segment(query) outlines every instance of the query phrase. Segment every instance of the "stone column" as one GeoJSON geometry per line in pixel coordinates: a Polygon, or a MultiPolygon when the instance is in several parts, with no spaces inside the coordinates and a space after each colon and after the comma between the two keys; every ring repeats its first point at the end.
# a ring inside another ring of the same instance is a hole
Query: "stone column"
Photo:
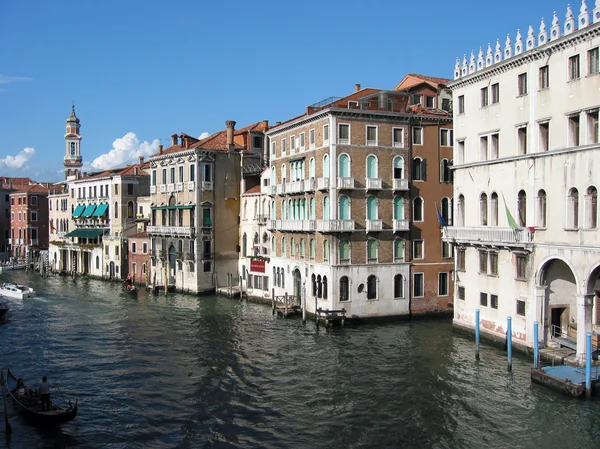
{"type": "Polygon", "coordinates": [[[576,294],[577,302],[577,363],[581,365],[585,364],[586,342],[586,333],[592,331],[592,326],[593,294],[576,294]]]}
{"type": "Polygon", "coordinates": [[[534,321],[539,321],[539,332],[538,337],[543,342],[542,346],[544,346],[547,341],[548,333],[548,312],[546,309],[546,286],[535,285],[534,289],[534,293],[529,305],[527,316],[527,342],[533,345],[534,341],[533,333],[534,325],[534,321]]]}

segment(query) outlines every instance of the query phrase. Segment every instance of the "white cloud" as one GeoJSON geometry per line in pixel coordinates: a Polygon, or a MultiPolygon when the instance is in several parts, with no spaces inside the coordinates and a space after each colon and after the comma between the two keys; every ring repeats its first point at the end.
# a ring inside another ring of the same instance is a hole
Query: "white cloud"
{"type": "Polygon", "coordinates": [[[120,167],[133,163],[137,163],[139,156],[147,157],[152,154],[158,152],[159,139],[156,139],[150,143],[149,141],[140,142],[135,133],[129,131],[125,136],[116,139],[113,143],[113,147],[109,152],[98,157],[91,162],[91,170],[99,170],[120,167]]]}
{"type": "Polygon", "coordinates": [[[9,155],[5,157],[0,159],[0,170],[8,169],[11,170],[20,170],[24,169],[27,163],[35,154],[35,149],[31,147],[27,147],[22,150],[15,156],[9,155]]]}
{"type": "Polygon", "coordinates": [[[15,77],[7,76],[0,74],[0,84],[7,84],[12,82],[23,81],[32,81],[32,78],[26,77],[15,77]]]}
{"type": "Polygon", "coordinates": [[[198,139],[201,140],[209,136],[210,134],[207,132],[203,132],[199,137],[198,139]]]}

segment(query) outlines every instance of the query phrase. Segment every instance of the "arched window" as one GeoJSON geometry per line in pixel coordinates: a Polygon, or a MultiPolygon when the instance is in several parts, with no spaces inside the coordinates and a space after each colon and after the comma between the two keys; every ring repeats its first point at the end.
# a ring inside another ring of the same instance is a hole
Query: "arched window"
{"type": "Polygon", "coordinates": [[[133,218],[134,216],[134,205],[132,201],[129,201],[127,207],[127,217],[129,218],[133,218]]]}
{"type": "Polygon", "coordinates": [[[396,179],[404,179],[405,177],[404,166],[404,159],[400,156],[398,156],[393,159],[393,178],[396,179]]]}
{"type": "Polygon", "coordinates": [[[317,288],[316,277],[314,273],[311,276],[311,288],[312,296],[317,296],[317,288]]]}
{"type": "Polygon", "coordinates": [[[491,193],[490,208],[490,214],[489,225],[492,226],[498,226],[498,196],[496,192],[491,193]]]}
{"type": "Polygon", "coordinates": [[[324,240],[323,245],[323,257],[324,261],[329,261],[329,252],[330,254],[329,242],[328,240],[324,240]]]}
{"type": "Polygon", "coordinates": [[[327,299],[328,295],[328,283],[327,278],[325,275],[323,278],[323,288],[322,295],[323,299],[327,299]]]}
{"type": "Polygon", "coordinates": [[[396,262],[400,262],[404,261],[405,255],[405,243],[403,239],[395,239],[394,242],[394,261],[396,262]]]}
{"type": "Polygon", "coordinates": [[[323,201],[323,220],[329,220],[329,198],[328,196],[324,196],[323,201]]]}
{"type": "Polygon", "coordinates": [[[247,234],[245,233],[243,234],[242,243],[242,256],[246,257],[247,253],[247,234]]]}
{"type": "Polygon", "coordinates": [[[412,175],[414,181],[426,181],[426,165],[425,160],[419,157],[413,158],[413,171],[412,175]]]}
{"type": "Polygon", "coordinates": [[[577,188],[570,188],[568,196],[567,219],[567,227],[571,229],[577,229],[579,226],[578,222],[579,204],[579,194],[577,188]]]}
{"type": "Polygon", "coordinates": [[[446,223],[446,224],[451,226],[452,225],[451,212],[451,208],[450,199],[444,197],[441,201],[441,213],[442,217],[446,223]]]}
{"type": "Polygon", "coordinates": [[[285,273],[283,267],[281,270],[281,287],[284,288],[285,288],[285,273]]]}
{"type": "Polygon", "coordinates": [[[340,243],[340,262],[343,263],[349,263],[350,261],[350,245],[348,240],[341,240],[340,243]]]}
{"type": "Polygon", "coordinates": [[[424,215],[423,211],[424,203],[422,198],[420,197],[416,197],[413,201],[413,220],[416,222],[420,222],[424,220],[424,215]]]}
{"type": "Polygon", "coordinates": [[[367,242],[367,258],[368,262],[377,262],[378,254],[377,241],[374,239],[368,239],[367,242]]]}
{"type": "Polygon", "coordinates": [[[282,257],[286,257],[287,251],[286,242],[286,238],[284,237],[282,237],[281,244],[282,253],[282,257]]]}
{"type": "Polygon", "coordinates": [[[314,260],[315,259],[316,251],[316,243],[315,239],[311,239],[310,242],[310,259],[314,260]]]}
{"type": "Polygon", "coordinates": [[[97,256],[96,255],[95,266],[97,270],[100,269],[100,260],[99,256],[97,256]]]}
{"type": "Polygon", "coordinates": [[[465,200],[463,195],[462,194],[458,196],[457,207],[457,226],[464,226],[465,220],[465,200]]]}
{"type": "Polygon", "coordinates": [[[326,154],[323,157],[323,176],[324,178],[328,178],[330,177],[329,162],[329,156],[330,155],[326,154]]]}
{"type": "Polygon", "coordinates": [[[310,179],[314,179],[316,175],[315,174],[315,159],[313,158],[312,157],[309,161],[309,177],[310,179]]]}
{"type": "Polygon", "coordinates": [[[272,165],[271,170],[270,176],[271,180],[271,186],[275,186],[277,183],[276,169],[274,165],[273,167],[272,165]]]}
{"type": "Polygon", "coordinates": [[[587,188],[585,202],[586,200],[586,228],[597,228],[597,214],[598,210],[597,201],[597,190],[593,185],[587,188]]]}
{"type": "Polygon", "coordinates": [[[404,285],[403,276],[400,274],[396,274],[394,277],[394,298],[403,298],[404,296],[404,285]]]}
{"type": "Polygon", "coordinates": [[[339,285],[339,301],[349,301],[349,279],[347,276],[343,276],[340,278],[339,285]]]}
{"type": "Polygon", "coordinates": [[[184,241],[180,240],[178,242],[178,256],[180,259],[183,258],[183,242],[184,241]]]}
{"type": "Polygon", "coordinates": [[[293,257],[295,256],[295,241],[294,237],[291,237],[290,240],[290,256],[293,257]]]}
{"type": "MultiPolygon", "coordinates": [[[[119,218],[118,209],[119,211],[118,206],[118,202],[115,202],[114,205],[114,218],[117,219],[119,218]]],[[[164,210],[163,213],[164,215],[164,210]]]]}
{"type": "Polygon", "coordinates": [[[481,193],[480,198],[480,224],[483,226],[487,226],[488,222],[488,205],[487,196],[485,193],[481,193]]]}
{"type": "Polygon", "coordinates": [[[278,268],[274,267],[272,268],[273,274],[272,281],[275,287],[276,285],[277,287],[277,272],[278,268]]]}
{"type": "Polygon", "coordinates": [[[303,260],[305,257],[305,241],[302,237],[300,240],[300,256],[303,260]]]}
{"type": "Polygon", "coordinates": [[[369,275],[367,279],[367,298],[368,300],[377,299],[377,280],[376,276],[372,275],[369,275]]]}
{"type": "Polygon", "coordinates": [[[317,278],[317,297],[322,297],[322,282],[321,275],[318,275],[317,278]]]}
{"type": "Polygon", "coordinates": [[[310,220],[315,220],[316,218],[316,201],[314,197],[311,197],[309,201],[309,203],[310,213],[309,211],[310,220]]]}
{"type": "Polygon", "coordinates": [[[366,169],[367,173],[367,178],[378,178],[378,164],[377,157],[374,155],[369,155],[367,158],[367,165],[366,169]]]}
{"type": "Polygon", "coordinates": [[[277,286],[281,287],[281,273],[280,268],[277,268],[277,279],[276,277],[277,286]]]}
{"type": "Polygon", "coordinates": [[[342,220],[349,220],[350,218],[350,202],[348,197],[344,195],[340,197],[339,202],[339,219],[342,220]]]}
{"type": "Polygon", "coordinates": [[[351,170],[350,167],[350,157],[346,154],[344,153],[339,156],[339,160],[338,175],[340,177],[350,177],[351,170]]]}
{"type": "Polygon", "coordinates": [[[271,208],[270,212],[271,220],[275,220],[276,218],[276,204],[275,200],[272,200],[271,203],[271,208]]]}
{"type": "Polygon", "coordinates": [[[369,196],[367,199],[367,217],[365,217],[369,220],[376,220],[378,217],[377,198],[373,196],[369,196]]]}
{"type": "Polygon", "coordinates": [[[394,212],[394,219],[395,219],[399,220],[404,219],[404,201],[402,197],[396,196],[395,198],[394,196],[394,201],[393,205],[394,209],[393,214],[394,212]]]}
{"type": "Polygon", "coordinates": [[[243,219],[247,219],[247,210],[248,200],[244,200],[243,211],[243,219]]]}
{"type": "Polygon", "coordinates": [[[546,228],[547,224],[546,220],[547,218],[547,208],[546,193],[544,189],[539,189],[537,196],[537,216],[536,225],[542,228],[546,228]]]}
{"type": "Polygon", "coordinates": [[[523,189],[518,192],[517,202],[517,206],[518,220],[519,226],[525,227],[527,223],[526,216],[526,193],[523,189]]]}
{"type": "Polygon", "coordinates": [[[282,200],[282,220],[286,220],[287,218],[288,211],[287,210],[287,202],[284,200],[282,200]]]}
{"type": "Polygon", "coordinates": [[[282,164],[281,169],[281,173],[282,183],[283,185],[286,181],[287,177],[286,169],[286,165],[284,164],[282,164]]]}
{"type": "Polygon", "coordinates": [[[274,256],[276,253],[276,240],[275,236],[272,236],[271,241],[271,251],[274,256]]]}
{"type": "Polygon", "coordinates": [[[443,159],[440,163],[440,182],[451,182],[451,176],[450,163],[447,159],[443,159]]]}

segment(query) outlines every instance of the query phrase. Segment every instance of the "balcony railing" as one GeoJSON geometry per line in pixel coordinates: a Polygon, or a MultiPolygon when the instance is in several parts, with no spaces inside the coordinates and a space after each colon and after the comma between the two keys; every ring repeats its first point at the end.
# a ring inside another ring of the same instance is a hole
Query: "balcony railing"
{"type": "Polygon", "coordinates": [[[408,180],[406,179],[393,179],[393,187],[394,191],[405,191],[409,190],[408,180]]]}
{"type": "Polygon", "coordinates": [[[355,227],[355,220],[317,220],[316,225],[316,230],[320,232],[347,232],[354,231],[355,227]]]}
{"type": "Polygon", "coordinates": [[[179,192],[183,191],[183,183],[181,182],[177,183],[176,183],[175,187],[177,192],[179,192]]]}
{"type": "Polygon", "coordinates": [[[381,190],[382,188],[382,179],[380,178],[366,178],[366,189],[369,190],[381,190]]]}
{"type": "Polygon", "coordinates": [[[338,189],[354,189],[354,178],[352,177],[338,177],[338,189]]]}
{"type": "Polygon", "coordinates": [[[495,227],[457,227],[452,226],[444,228],[443,235],[444,240],[454,243],[489,244],[496,245],[501,245],[514,244],[519,245],[530,244],[534,242],[534,233],[528,229],[518,229],[495,227]]]}
{"type": "Polygon", "coordinates": [[[286,189],[286,193],[300,193],[304,191],[304,183],[302,180],[298,180],[287,184],[286,189]]]}
{"type": "Polygon", "coordinates": [[[267,194],[271,195],[275,195],[277,192],[277,185],[270,185],[272,186],[268,186],[266,190],[267,190],[267,194]]]}
{"type": "Polygon", "coordinates": [[[167,185],[167,192],[174,192],[175,190],[175,184],[173,183],[171,183],[167,185]]]}
{"type": "Polygon", "coordinates": [[[147,234],[162,235],[166,236],[185,237],[191,238],[194,236],[195,230],[193,227],[169,226],[147,226],[147,234]]]}
{"type": "Polygon", "coordinates": [[[203,181],[202,180],[201,185],[202,190],[213,190],[213,182],[209,181],[203,181]]]}
{"type": "Polygon", "coordinates": [[[39,245],[39,239],[30,239],[29,241],[29,245],[31,246],[35,246],[39,245]]]}
{"type": "Polygon", "coordinates": [[[393,232],[397,232],[408,231],[410,230],[410,221],[407,219],[394,219],[393,222],[393,232]]]}
{"type": "Polygon", "coordinates": [[[167,188],[166,184],[161,184],[159,187],[160,193],[166,193],[167,189],[167,188]]]}
{"type": "Polygon", "coordinates": [[[371,232],[382,231],[383,229],[383,220],[379,219],[367,219],[366,222],[366,230],[367,232],[371,232]]]}
{"type": "Polygon", "coordinates": [[[315,189],[315,179],[313,178],[309,179],[304,181],[304,191],[308,192],[309,191],[314,191],[315,189]]]}
{"type": "Polygon", "coordinates": [[[325,190],[329,189],[330,185],[329,178],[318,178],[317,181],[317,189],[320,190],[325,190]]]}
{"type": "Polygon", "coordinates": [[[150,192],[151,194],[155,194],[156,192],[156,185],[151,185],[150,188],[150,192]]]}
{"type": "Polygon", "coordinates": [[[276,191],[278,195],[284,194],[286,189],[285,190],[286,184],[284,183],[282,184],[278,184],[276,187],[276,191]]]}
{"type": "Polygon", "coordinates": [[[193,181],[189,181],[187,184],[187,189],[190,190],[194,190],[195,188],[195,182],[193,181]]]}

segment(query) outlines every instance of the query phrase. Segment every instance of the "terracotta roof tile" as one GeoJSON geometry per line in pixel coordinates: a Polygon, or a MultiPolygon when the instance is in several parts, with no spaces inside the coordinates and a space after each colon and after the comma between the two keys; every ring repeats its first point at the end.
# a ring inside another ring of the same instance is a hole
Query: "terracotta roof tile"
{"type": "Polygon", "coordinates": [[[143,232],[137,232],[126,237],[128,238],[148,238],[148,235],[146,231],[141,231],[143,232]]]}
{"type": "Polygon", "coordinates": [[[261,191],[261,187],[260,185],[256,185],[245,191],[244,194],[251,194],[260,193],[261,191]]]}
{"type": "Polygon", "coordinates": [[[399,91],[406,90],[424,83],[430,84],[433,87],[437,89],[440,85],[446,85],[452,81],[452,80],[446,78],[432,77],[419,74],[407,74],[394,89],[399,91]]]}

